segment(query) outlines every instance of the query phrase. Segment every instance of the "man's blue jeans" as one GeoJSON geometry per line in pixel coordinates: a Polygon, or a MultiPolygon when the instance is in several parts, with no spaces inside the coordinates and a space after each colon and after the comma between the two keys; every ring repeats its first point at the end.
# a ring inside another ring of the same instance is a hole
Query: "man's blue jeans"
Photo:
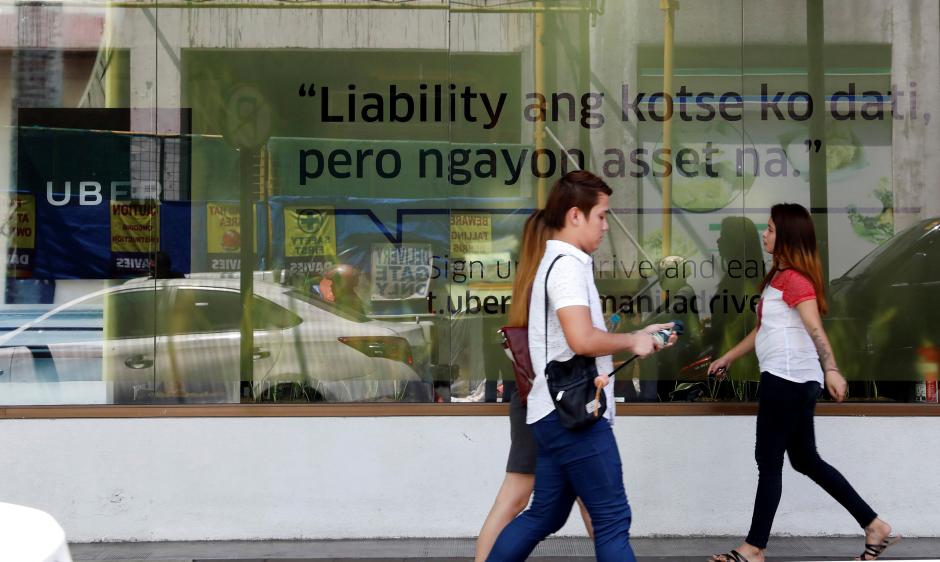
{"type": "Polygon", "coordinates": [[[636,562],[629,541],[629,529],[632,517],[623,484],[622,465],[611,427],[605,418],[586,430],[575,432],[565,429],[560,423],[557,413],[553,412],[530,426],[538,446],[538,452],[533,500],[530,507],[511,522],[500,534],[487,560],[491,562],[513,562],[525,560],[539,542],[562,527],[567,519],[577,496],[581,498],[592,518],[596,559],[600,562],[636,562]]]}

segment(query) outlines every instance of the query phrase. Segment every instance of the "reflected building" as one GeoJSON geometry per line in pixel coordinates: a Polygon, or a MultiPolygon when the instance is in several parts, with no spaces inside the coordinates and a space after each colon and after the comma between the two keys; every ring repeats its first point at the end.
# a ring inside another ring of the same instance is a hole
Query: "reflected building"
{"type": "MultiPolygon", "coordinates": [[[[46,2],[0,6],[0,165],[6,185],[7,228],[0,238],[9,258],[2,320],[9,333],[58,318],[66,326],[57,335],[100,331],[92,343],[61,338],[18,346],[28,329],[7,341],[8,368],[37,383],[33,361],[29,345],[47,346],[38,359],[55,364],[77,342],[94,358],[61,402],[144,402],[172,372],[186,373],[173,354],[194,331],[237,337],[240,346],[226,347],[221,386],[193,381],[193,401],[249,402],[280,387],[298,401],[402,400],[405,396],[495,402],[511,373],[494,332],[503,322],[522,221],[561,174],[580,166],[599,173],[614,189],[609,237],[594,257],[600,286],[621,303],[656,279],[658,261],[672,255],[701,266],[717,253],[722,265],[718,279],[698,273],[679,280],[658,279],[663,298],[642,315],[687,319],[687,349],[641,363],[641,396],[662,398],[668,384],[696,381],[686,367],[739,341],[756,323],[752,305],[764,259],[757,237],[772,203],[793,200],[813,209],[830,280],[837,279],[908,226],[940,214],[935,178],[940,176],[935,116],[940,114],[937,5],[927,0],[834,0],[806,4],[764,0],[687,2],[664,14],[660,2],[565,0],[505,4],[443,1],[208,2],[181,4],[133,2],[105,5],[46,2]],[[181,278],[199,288],[215,278],[218,290],[245,294],[256,282],[283,286],[298,306],[328,311],[312,335],[288,327],[276,337],[281,355],[254,349],[272,335],[254,323],[247,299],[233,301],[233,316],[203,314],[210,303],[171,289],[150,315],[123,314],[108,298],[85,316],[58,307],[128,283],[181,278]],[[149,340],[154,357],[136,353],[108,363],[109,344],[124,332],[149,340]],[[436,395],[395,389],[402,379],[446,389],[436,395]],[[136,392],[118,380],[125,369],[152,382],[136,392]],[[373,388],[347,384],[362,359],[373,388]],[[674,308],[686,293],[699,304],[698,314],[674,308]],[[322,375],[336,366],[345,384],[322,375]]],[[[756,359],[747,356],[733,366],[734,381],[757,380],[756,359]]],[[[918,381],[917,344],[901,363],[903,382],[918,381]]],[[[856,378],[874,382],[884,375],[858,360],[856,378]]],[[[923,324],[911,323],[902,336],[923,340],[923,324]]],[[[37,386],[35,402],[50,403],[47,387],[37,386]]],[[[21,388],[5,401],[31,401],[21,388]]]]}

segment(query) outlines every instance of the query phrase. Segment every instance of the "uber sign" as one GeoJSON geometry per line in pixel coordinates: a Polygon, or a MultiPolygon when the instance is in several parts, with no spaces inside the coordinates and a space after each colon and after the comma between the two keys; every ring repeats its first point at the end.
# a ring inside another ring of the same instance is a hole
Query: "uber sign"
{"type": "Polygon", "coordinates": [[[134,130],[130,109],[42,108],[18,108],[16,166],[16,195],[34,197],[35,220],[31,225],[35,234],[35,249],[27,255],[25,246],[17,246],[16,260],[29,259],[33,277],[51,279],[115,279],[139,276],[150,271],[150,259],[158,250],[168,255],[173,271],[188,272],[191,268],[193,209],[189,200],[190,112],[184,109],[159,109],[159,122],[180,133],[178,138],[146,133],[127,133],[134,130]],[[164,189],[173,192],[173,201],[164,201],[164,189]]]}
{"type": "MultiPolygon", "coordinates": [[[[64,181],[64,189],[57,194],[54,181],[46,181],[46,198],[49,204],[58,207],[69,205],[74,195],[81,206],[94,206],[104,203],[104,193],[102,183],[95,181],[64,181]]],[[[155,181],[130,182],[126,181],[111,181],[110,186],[110,200],[159,200],[162,189],[159,182],[155,181]]]]}

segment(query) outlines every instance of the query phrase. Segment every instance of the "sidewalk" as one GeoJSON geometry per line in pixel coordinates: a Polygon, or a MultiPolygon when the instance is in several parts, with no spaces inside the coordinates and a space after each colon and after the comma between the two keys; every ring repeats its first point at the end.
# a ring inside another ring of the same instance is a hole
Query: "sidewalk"
{"type": "MultiPolygon", "coordinates": [[[[74,562],[97,561],[124,562],[200,562],[214,560],[233,562],[305,562],[309,561],[324,562],[399,562],[415,560],[431,560],[447,562],[470,562],[473,558],[474,541],[470,539],[390,539],[384,540],[167,542],[139,543],[91,543],[70,545],[74,562]]],[[[725,552],[739,544],[741,537],[669,537],[663,538],[638,538],[631,541],[640,562],[703,562],[710,553],[725,552]]],[[[862,537],[773,537],[767,552],[767,560],[851,560],[862,551],[862,537]]],[[[594,561],[592,543],[586,538],[552,538],[540,545],[529,560],[533,562],[594,561]]],[[[940,559],[940,538],[905,539],[889,549],[881,559],[940,559]]]]}

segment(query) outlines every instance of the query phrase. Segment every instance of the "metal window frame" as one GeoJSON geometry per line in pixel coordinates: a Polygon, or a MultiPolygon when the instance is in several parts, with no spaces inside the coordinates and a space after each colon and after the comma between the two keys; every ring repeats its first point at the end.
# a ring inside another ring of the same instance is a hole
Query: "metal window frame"
{"type": "MultiPolygon", "coordinates": [[[[226,418],[309,417],[382,417],[477,416],[483,417],[508,416],[509,404],[249,404],[201,405],[99,406],[0,406],[0,419],[122,419],[145,418],[226,418]]],[[[757,403],[664,403],[654,404],[638,403],[617,405],[617,416],[751,416],[757,413],[757,403]]],[[[913,417],[940,417],[940,405],[909,403],[874,403],[854,402],[841,404],[821,403],[816,407],[819,416],[913,417]]]]}

